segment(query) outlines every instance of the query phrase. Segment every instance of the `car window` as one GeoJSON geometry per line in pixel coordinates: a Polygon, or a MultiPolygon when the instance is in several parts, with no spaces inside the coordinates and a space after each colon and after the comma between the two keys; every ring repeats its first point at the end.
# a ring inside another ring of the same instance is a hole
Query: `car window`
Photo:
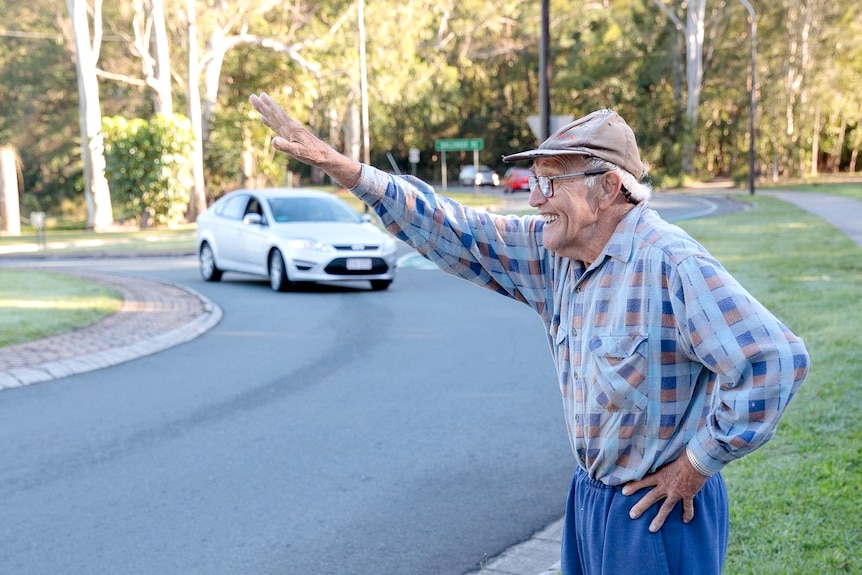
{"type": "Polygon", "coordinates": [[[236,194],[228,197],[216,208],[216,213],[223,217],[237,220],[241,220],[245,212],[249,197],[247,194],[236,194]]]}
{"type": "Polygon", "coordinates": [[[257,214],[262,216],[263,212],[262,207],[258,199],[252,196],[249,201],[244,211],[244,215],[249,214],[257,214]]]}
{"type": "Polygon", "coordinates": [[[300,197],[296,198],[270,198],[268,202],[275,221],[280,223],[291,222],[350,222],[355,223],[361,221],[359,215],[348,205],[337,199],[300,197]]]}

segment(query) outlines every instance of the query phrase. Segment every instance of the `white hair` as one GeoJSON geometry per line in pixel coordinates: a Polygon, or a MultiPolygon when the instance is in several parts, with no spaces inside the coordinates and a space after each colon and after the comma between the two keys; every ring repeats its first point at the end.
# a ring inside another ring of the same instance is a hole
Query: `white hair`
{"type": "MultiPolygon", "coordinates": [[[[620,177],[622,184],[622,191],[624,196],[632,203],[636,204],[646,200],[649,200],[652,194],[652,186],[646,182],[640,182],[634,175],[614,164],[593,156],[585,158],[586,170],[605,170],[614,172],[620,177]]],[[[586,181],[589,186],[594,186],[599,176],[589,176],[586,181]]]]}

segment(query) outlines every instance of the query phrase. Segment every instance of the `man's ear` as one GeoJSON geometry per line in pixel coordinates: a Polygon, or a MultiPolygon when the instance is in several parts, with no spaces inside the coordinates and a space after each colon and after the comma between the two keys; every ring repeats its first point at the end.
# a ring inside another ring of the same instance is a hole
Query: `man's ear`
{"type": "Polygon", "coordinates": [[[612,171],[604,174],[600,180],[601,192],[599,197],[600,201],[605,207],[615,202],[618,197],[622,197],[620,193],[622,182],[620,176],[616,173],[612,171]]]}

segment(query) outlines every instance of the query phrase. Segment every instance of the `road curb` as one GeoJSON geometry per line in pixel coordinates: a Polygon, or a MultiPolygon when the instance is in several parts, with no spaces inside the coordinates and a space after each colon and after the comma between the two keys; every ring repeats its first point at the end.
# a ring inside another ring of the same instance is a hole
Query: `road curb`
{"type": "Polygon", "coordinates": [[[196,338],[219,323],[223,315],[222,308],[198,292],[180,284],[160,280],[156,281],[136,277],[86,272],[61,272],[117,289],[123,294],[123,304],[118,312],[84,328],[36,341],[0,348],[0,391],[84,373],[116,365],[165,350],[196,338]]]}

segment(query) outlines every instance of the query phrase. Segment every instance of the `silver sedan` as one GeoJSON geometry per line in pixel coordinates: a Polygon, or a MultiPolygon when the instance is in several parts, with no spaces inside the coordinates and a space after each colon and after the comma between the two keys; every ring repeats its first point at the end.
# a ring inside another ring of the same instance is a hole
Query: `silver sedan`
{"type": "Polygon", "coordinates": [[[351,280],[368,280],[372,290],[385,290],[390,286],[396,271],[396,244],[393,238],[373,224],[370,215],[361,215],[348,204],[333,194],[315,190],[280,188],[234,191],[220,198],[197,218],[197,249],[202,277],[207,281],[219,281],[225,271],[268,276],[272,290],[286,291],[300,282],[321,282],[351,280]]]}

